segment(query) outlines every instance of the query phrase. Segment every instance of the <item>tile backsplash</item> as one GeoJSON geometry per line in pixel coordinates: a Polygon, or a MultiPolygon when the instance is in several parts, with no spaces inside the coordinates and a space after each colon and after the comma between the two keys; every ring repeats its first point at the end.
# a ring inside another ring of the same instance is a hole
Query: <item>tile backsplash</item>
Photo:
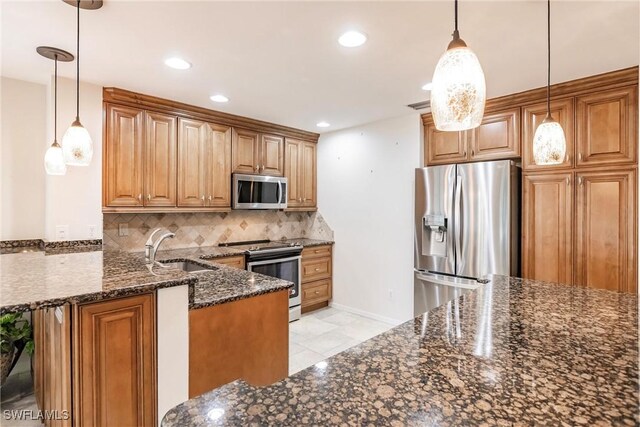
{"type": "Polygon", "coordinates": [[[214,246],[224,242],[228,242],[267,239],[272,240],[280,240],[294,238],[307,238],[327,240],[333,240],[333,232],[319,212],[248,211],[233,211],[220,213],[114,214],[104,214],[103,244],[105,250],[141,251],[151,231],[156,228],[166,229],[176,234],[174,238],[165,240],[162,249],[173,249],[198,246],[214,246]],[[128,235],[120,236],[120,228],[125,228],[128,235]]]}

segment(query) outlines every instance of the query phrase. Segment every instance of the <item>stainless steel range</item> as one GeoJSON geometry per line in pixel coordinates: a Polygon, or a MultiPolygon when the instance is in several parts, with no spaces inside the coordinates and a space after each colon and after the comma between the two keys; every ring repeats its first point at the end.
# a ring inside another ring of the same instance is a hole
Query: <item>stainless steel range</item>
{"type": "Polygon", "coordinates": [[[289,298],[289,321],[298,320],[301,316],[301,297],[300,293],[301,279],[301,254],[303,247],[299,244],[284,242],[277,242],[266,240],[260,240],[256,241],[251,241],[227,243],[223,243],[218,246],[233,247],[237,249],[244,250],[247,270],[273,277],[293,282],[294,286],[291,290],[289,298]]]}

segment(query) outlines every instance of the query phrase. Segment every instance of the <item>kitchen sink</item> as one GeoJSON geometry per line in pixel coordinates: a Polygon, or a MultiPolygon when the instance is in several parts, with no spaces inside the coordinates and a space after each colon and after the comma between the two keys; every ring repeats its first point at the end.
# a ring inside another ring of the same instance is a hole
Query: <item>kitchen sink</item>
{"type": "Polygon", "coordinates": [[[210,271],[217,270],[218,268],[214,266],[204,265],[190,261],[158,261],[166,267],[170,267],[178,269],[186,272],[193,273],[205,272],[210,271]]]}

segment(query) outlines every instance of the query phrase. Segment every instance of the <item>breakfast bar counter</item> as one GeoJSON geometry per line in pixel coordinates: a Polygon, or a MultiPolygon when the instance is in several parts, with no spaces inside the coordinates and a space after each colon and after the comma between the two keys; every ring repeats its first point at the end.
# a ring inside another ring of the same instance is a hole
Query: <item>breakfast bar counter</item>
{"type": "Polygon", "coordinates": [[[189,400],[170,410],[162,421],[162,426],[205,425],[403,425],[638,425],[638,303],[636,295],[494,275],[490,282],[476,290],[281,381],[266,387],[253,387],[242,381],[236,381],[189,400]]]}

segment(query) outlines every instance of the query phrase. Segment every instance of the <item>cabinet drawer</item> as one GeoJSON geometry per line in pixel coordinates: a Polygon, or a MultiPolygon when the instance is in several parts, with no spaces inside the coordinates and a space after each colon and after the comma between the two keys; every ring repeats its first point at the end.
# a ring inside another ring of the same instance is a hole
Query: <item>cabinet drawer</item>
{"type": "Polygon", "coordinates": [[[229,257],[217,258],[209,261],[217,263],[226,265],[230,267],[234,267],[240,269],[245,269],[245,260],[244,256],[233,256],[229,257]]]}
{"type": "Polygon", "coordinates": [[[302,254],[303,259],[315,258],[324,257],[331,257],[332,249],[331,245],[325,245],[321,246],[309,247],[303,249],[302,254]]]}
{"type": "Polygon", "coordinates": [[[310,282],[316,280],[330,278],[332,271],[331,258],[329,257],[306,259],[303,256],[302,263],[302,283],[310,282]]]}
{"type": "Polygon", "coordinates": [[[303,307],[315,304],[320,302],[329,301],[331,298],[331,280],[327,279],[309,283],[303,284],[302,289],[302,305],[303,307]]]}

